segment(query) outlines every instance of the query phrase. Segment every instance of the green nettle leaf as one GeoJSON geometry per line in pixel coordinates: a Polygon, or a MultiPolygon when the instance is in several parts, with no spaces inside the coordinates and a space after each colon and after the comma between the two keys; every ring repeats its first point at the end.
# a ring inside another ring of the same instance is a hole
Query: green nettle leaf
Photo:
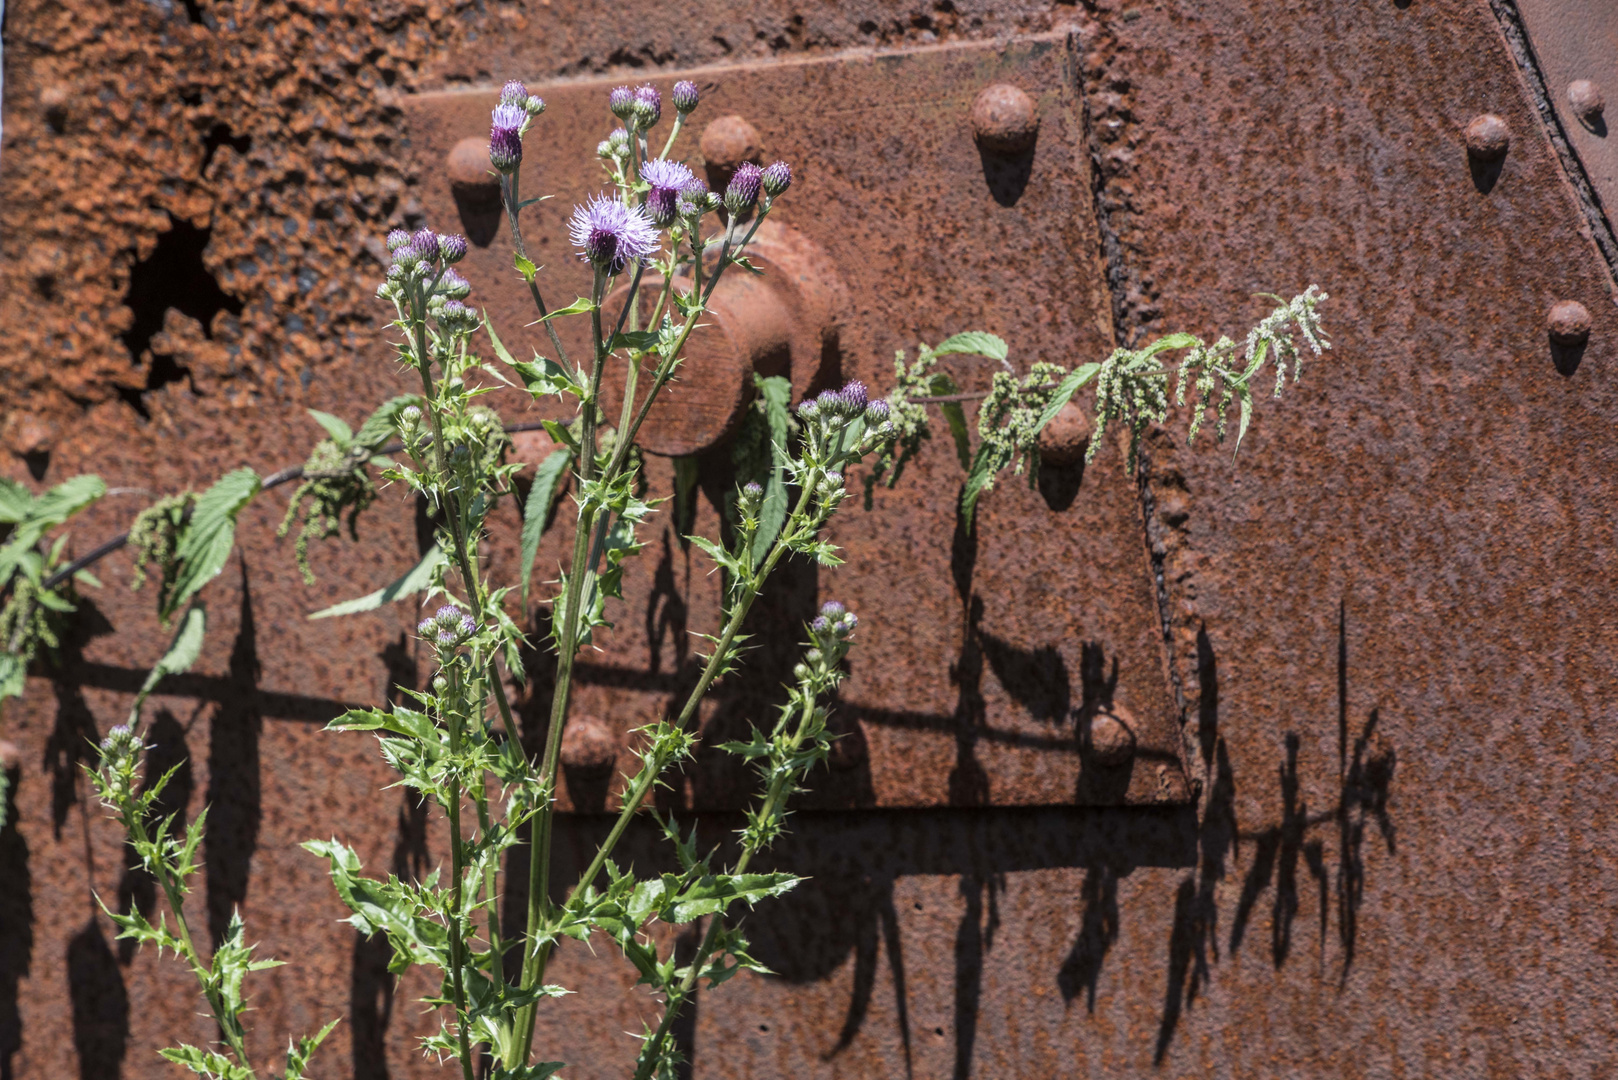
{"type": "Polygon", "coordinates": [[[786,520],[789,499],[785,479],[785,469],[790,458],[789,435],[789,412],[791,385],[787,377],[756,378],[758,388],[765,405],[765,414],[771,447],[771,469],[759,513],[759,526],[752,545],[752,562],[755,567],[768,553],[786,520]]]}
{"type": "Polygon", "coordinates": [[[991,484],[996,470],[996,457],[990,444],[986,443],[980,445],[972,464],[962,491],[961,508],[963,518],[970,527],[977,502],[985,488],[991,484]]]}
{"type": "Polygon", "coordinates": [[[574,457],[573,451],[564,447],[554,451],[539,464],[523,511],[523,525],[521,535],[521,598],[526,611],[532,570],[541,537],[546,527],[574,457]]]}
{"type": "Polygon", "coordinates": [[[11,521],[14,527],[6,543],[0,549],[0,586],[7,582],[19,566],[38,556],[33,549],[49,530],[65,522],[105,494],[106,486],[98,476],[85,474],[70,479],[32,499],[20,485],[7,481],[8,487],[0,491],[0,522],[11,521]]]}
{"type": "Polygon", "coordinates": [[[310,408],[305,411],[326,431],[332,440],[340,445],[345,446],[353,440],[353,431],[347,423],[333,414],[310,408]]]}
{"type": "Polygon", "coordinates": [[[172,589],[160,614],[165,620],[178,610],[209,581],[221,572],[233,546],[236,518],[240,511],[261,489],[261,479],[252,469],[245,467],[226,474],[197,498],[192,514],[177,545],[176,555],[179,565],[172,589]]]}
{"type": "MultiPolygon", "coordinates": [[[[1081,387],[1095,377],[1101,365],[1097,363],[1086,363],[1068,373],[1058,385],[1049,402],[1037,421],[1036,432],[1041,431],[1048,425],[1081,387]]],[[[1179,337],[1189,337],[1189,335],[1173,335],[1179,337]]]]}
{"type": "Polygon", "coordinates": [[[141,687],[131,709],[129,725],[134,727],[146,699],[164,677],[173,674],[181,674],[189,670],[199,657],[206,635],[206,614],[204,605],[197,603],[188,609],[168,649],[153,668],[141,687]]]}
{"type": "Polygon", "coordinates": [[[930,350],[933,355],[960,354],[975,354],[999,361],[1005,361],[1010,353],[1007,343],[996,335],[982,331],[966,331],[951,336],[930,350]]]}
{"type": "Polygon", "coordinates": [[[310,614],[308,618],[312,620],[368,612],[400,599],[411,597],[430,587],[436,570],[445,563],[446,557],[441,549],[435,544],[412,569],[388,585],[367,595],[337,604],[310,614]]]}

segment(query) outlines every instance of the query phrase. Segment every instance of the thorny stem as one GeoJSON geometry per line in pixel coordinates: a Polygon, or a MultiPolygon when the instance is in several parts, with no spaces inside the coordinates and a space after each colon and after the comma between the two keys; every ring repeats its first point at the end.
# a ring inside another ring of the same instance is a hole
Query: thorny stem
{"type": "MultiPolygon", "coordinates": [[[[223,1001],[215,990],[210,988],[211,970],[203,964],[193,941],[183,907],[183,897],[162,855],[152,861],[158,881],[163,890],[175,919],[177,935],[185,956],[200,984],[218,1025],[240,1064],[245,1068],[250,1068],[239,1023],[229,1017],[223,1001]]],[[[141,814],[134,811],[133,806],[122,806],[121,810],[129,834],[140,846],[149,848],[151,841],[141,814]]]]}
{"type": "MultiPolygon", "coordinates": [[[[716,946],[724,920],[720,912],[712,916],[702,942],[686,971],[676,992],[667,996],[664,1013],[656,1033],[643,1045],[634,1080],[648,1080],[661,1052],[662,1046],[674,1021],[691,995],[707,960],[716,946]]],[[[772,821],[788,793],[787,786],[794,777],[790,771],[780,770],[772,779],[760,811],[760,821],[772,821]]],[[[801,745],[816,706],[816,697],[810,693],[805,698],[798,725],[789,745],[789,753],[795,753],[801,745]]],[[[731,874],[737,876],[743,875],[761,845],[758,834],[752,834],[744,842],[743,849],[731,874]]]]}
{"type": "MultiPolygon", "coordinates": [[[[452,874],[451,903],[448,921],[453,996],[455,1000],[457,1036],[464,1080],[474,1080],[469,1039],[467,1032],[468,1022],[463,967],[466,946],[461,933],[462,881],[464,854],[460,820],[461,787],[458,774],[454,774],[450,782],[448,809],[451,839],[452,874]]],[[[455,710],[449,710],[448,723],[451,757],[460,753],[460,724],[455,710]]]]}

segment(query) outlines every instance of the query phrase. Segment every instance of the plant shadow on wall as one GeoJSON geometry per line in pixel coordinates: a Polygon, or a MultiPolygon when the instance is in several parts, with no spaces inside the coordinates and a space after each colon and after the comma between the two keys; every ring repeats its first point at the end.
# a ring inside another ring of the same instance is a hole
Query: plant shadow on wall
{"type": "MultiPolygon", "coordinates": [[[[1300,888],[1312,886],[1317,893],[1319,966],[1325,973],[1332,912],[1336,913],[1340,986],[1346,983],[1355,960],[1366,875],[1364,848],[1372,825],[1390,854],[1395,850],[1396,829],[1388,809],[1397,753],[1378,731],[1379,711],[1373,708],[1355,732],[1350,729],[1346,608],[1340,605],[1337,647],[1337,691],[1338,793],[1335,805],[1314,811],[1300,794],[1299,735],[1289,731],[1284,737],[1284,757],[1277,774],[1281,811],[1279,820],[1259,829],[1239,829],[1235,814],[1236,782],[1225,740],[1219,732],[1218,662],[1205,629],[1198,636],[1199,704],[1199,747],[1210,786],[1198,838],[1199,862],[1177,891],[1164,1003],[1153,1060],[1160,1065],[1166,1057],[1183,1013],[1212,983],[1212,965],[1219,960],[1219,887],[1248,844],[1252,853],[1231,923],[1228,948],[1233,957],[1244,946],[1250,925],[1268,894],[1271,962],[1279,971],[1293,954],[1293,928],[1300,910],[1300,888]]],[[[1099,884],[1094,896],[1087,880],[1085,926],[1069,959],[1078,982],[1086,975],[1093,1009],[1095,972],[1117,930],[1115,882],[1099,884]]]]}

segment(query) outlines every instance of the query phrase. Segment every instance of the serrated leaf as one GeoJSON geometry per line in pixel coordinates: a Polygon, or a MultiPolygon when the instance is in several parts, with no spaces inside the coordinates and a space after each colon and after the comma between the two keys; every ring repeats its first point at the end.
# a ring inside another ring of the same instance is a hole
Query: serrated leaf
{"type": "Polygon", "coordinates": [[[340,1021],[340,1017],[331,1021],[313,1036],[302,1037],[295,1043],[289,1042],[285,1075],[281,1080],[303,1080],[304,1072],[313,1053],[337,1025],[340,1021]]]}
{"type": "Polygon", "coordinates": [[[15,524],[24,520],[34,503],[34,497],[26,487],[16,481],[6,477],[0,477],[0,523],[15,524]]]}
{"type": "Polygon", "coordinates": [[[106,486],[98,476],[86,474],[71,478],[30,500],[25,507],[20,503],[19,490],[25,496],[27,492],[15,484],[3,498],[10,505],[9,510],[21,510],[10,536],[0,551],[0,585],[9,580],[13,573],[31,557],[37,560],[38,556],[33,550],[45,533],[69,519],[105,494],[106,486]]]}
{"type": "Polygon", "coordinates": [[[151,671],[142,685],[133,704],[128,722],[132,728],[138,719],[145,700],[165,676],[188,671],[199,657],[206,635],[206,615],[204,606],[199,603],[188,609],[168,648],[151,671]]]}
{"type": "Polygon", "coordinates": [[[326,431],[331,438],[341,446],[346,445],[353,440],[353,431],[347,423],[333,414],[310,408],[305,411],[326,431]]]}
{"type": "Polygon", "coordinates": [[[615,351],[621,349],[644,352],[649,351],[657,346],[661,337],[660,333],[655,331],[623,331],[615,334],[609,346],[609,351],[615,351]]]}
{"type": "Polygon", "coordinates": [[[980,446],[974,459],[962,491],[961,512],[969,533],[975,528],[975,507],[982,492],[993,484],[994,460],[991,447],[987,444],[980,446]]]}
{"type": "Polygon", "coordinates": [[[395,704],[388,710],[366,708],[349,710],[328,723],[325,730],[336,731],[365,731],[384,730],[397,734],[426,741],[438,741],[438,729],[427,715],[395,704]]]}
{"type": "Polygon", "coordinates": [[[514,266],[526,282],[533,282],[538,268],[522,254],[514,254],[514,266]]]}
{"type": "Polygon", "coordinates": [[[686,923],[703,916],[727,910],[730,905],[739,900],[745,901],[750,905],[761,899],[782,894],[793,888],[802,879],[792,874],[774,873],[716,876],[706,877],[690,884],[664,913],[664,921],[674,924],[686,923]]]}
{"type": "Polygon", "coordinates": [[[580,297],[572,303],[562,308],[553,310],[537,321],[547,321],[558,317],[589,312],[595,309],[596,305],[588,297],[580,297]]]}
{"type": "Polygon", "coordinates": [[[931,349],[932,355],[961,354],[973,354],[980,355],[1002,362],[1008,358],[1009,350],[1007,343],[996,335],[982,331],[965,331],[951,336],[931,349]]]}
{"type": "Polygon", "coordinates": [[[564,447],[554,451],[539,463],[524,507],[521,537],[521,600],[526,611],[532,570],[540,541],[574,458],[573,450],[564,447]]]}
{"type": "Polygon", "coordinates": [[[786,377],[756,378],[757,386],[764,402],[771,449],[772,466],[759,512],[759,527],[754,537],[751,554],[753,565],[757,566],[768,553],[785,522],[788,509],[788,495],[785,479],[785,470],[790,457],[788,444],[791,383],[786,377]]]}
{"type": "Polygon", "coordinates": [[[1100,365],[1096,363],[1086,363],[1070,372],[1061,380],[1038,420],[1035,431],[1041,431],[1048,425],[1081,387],[1093,378],[1100,369],[1100,365]]]}
{"type": "Polygon", "coordinates": [[[569,393],[577,396],[582,395],[584,388],[562,366],[547,358],[536,355],[534,362],[516,361],[508,363],[522,380],[526,389],[533,397],[558,396],[569,393]]]}
{"type": "Polygon", "coordinates": [[[233,546],[237,514],[261,489],[261,479],[251,468],[242,468],[226,474],[197,498],[190,518],[177,544],[176,557],[180,565],[175,575],[173,586],[160,614],[165,620],[178,610],[209,581],[221,572],[233,546]]]}
{"type": "Polygon", "coordinates": [[[360,613],[374,610],[394,601],[413,596],[431,586],[435,570],[445,562],[445,555],[435,543],[412,569],[388,585],[365,596],[340,603],[310,614],[308,618],[312,620],[360,613]]]}

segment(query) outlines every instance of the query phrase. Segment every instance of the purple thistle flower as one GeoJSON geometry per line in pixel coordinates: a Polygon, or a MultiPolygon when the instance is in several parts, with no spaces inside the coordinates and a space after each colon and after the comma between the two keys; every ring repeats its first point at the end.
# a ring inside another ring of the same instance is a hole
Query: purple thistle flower
{"type": "Polygon", "coordinates": [[[841,415],[841,407],[842,399],[837,391],[825,390],[815,400],[817,411],[831,416],[841,415]]]}
{"type": "Polygon", "coordinates": [[[756,482],[750,481],[742,488],[742,493],[745,498],[751,501],[757,501],[763,497],[763,487],[756,482]]]}
{"type": "Polygon", "coordinates": [[[522,157],[522,141],[516,128],[492,127],[490,137],[489,155],[491,164],[497,172],[508,173],[515,171],[520,164],[522,157]]]}
{"type": "Polygon", "coordinates": [[[522,105],[529,96],[527,88],[520,80],[512,79],[504,84],[500,94],[499,100],[502,105],[522,105]]]}
{"type": "Polygon", "coordinates": [[[661,116],[661,94],[654,85],[644,84],[634,90],[634,114],[641,131],[656,126],[661,116]]]}
{"type": "Polygon", "coordinates": [[[699,91],[697,86],[694,82],[687,80],[682,80],[675,83],[672,89],[671,97],[678,114],[682,117],[694,111],[699,102],[699,91]]]}
{"type": "Polygon", "coordinates": [[[831,622],[826,616],[817,616],[810,624],[811,632],[817,635],[825,635],[831,628],[831,622]]]}
{"type": "Polygon", "coordinates": [[[460,624],[460,631],[463,638],[468,638],[477,632],[477,625],[470,615],[463,615],[460,624]]]}
{"type": "Polygon", "coordinates": [[[828,487],[833,488],[842,487],[844,480],[843,474],[839,471],[835,470],[830,470],[825,475],[825,479],[828,487]]]}
{"type": "Polygon", "coordinates": [[[819,411],[818,399],[810,399],[805,399],[798,404],[797,411],[801,419],[812,420],[818,415],[819,411]]]}
{"type": "Polygon", "coordinates": [[[458,262],[465,257],[468,247],[466,237],[459,235],[441,235],[437,237],[439,255],[446,264],[452,264],[458,262]]]}
{"type": "Polygon", "coordinates": [[[394,229],[387,234],[386,243],[387,248],[391,253],[396,251],[410,242],[410,235],[405,229],[394,229]]]}
{"type": "Polygon", "coordinates": [[[435,614],[435,618],[441,622],[447,622],[450,620],[457,619],[461,613],[459,609],[452,605],[444,605],[439,608],[435,614]]]}
{"type": "Polygon", "coordinates": [[[865,417],[868,424],[875,428],[888,420],[890,413],[890,407],[885,400],[880,399],[869,402],[865,411],[865,417]]]}
{"type": "Polygon", "coordinates": [[[418,625],[417,629],[420,636],[425,637],[429,636],[435,631],[437,624],[435,619],[430,617],[422,620],[418,625]]]}
{"type": "Polygon", "coordinates": [[[661,159],[648,161],[642,168],[641,177],[652,187],[647,197],[646,206],[654,222],[661,227],[670,224],[676,213],[676,203],[682,189],[695,178],[690,170],[682,164],[661,159]]]}
{"type": "Polygon", "coordinates": [[[608,105],[610,111],[621,120],[627,120],[628,116],[634,111],[635,99],[635,93],[629,86],[617,86],[610,92],[608,105]]]}
{"type": "Polygon", "coordinates": [[[846,606],[837,601],[828,601],[821,607],[821,614],[829,619],[839,618],[846,613],[846,606]]]}
{"type": "Polygon", "coordinates": [[[436,636],[438,644],[442,646],[453,646],[459,643],[459,636],[456,629],[446,627],[439,630],[436,636]]]}
{"type": "Polygon", "coordinates": [[[756,203],[761,187],[762,170],[754,162],[744,162],[735,170],[724,197],[724,204],[731,215],[740,215],[752,209],[756,203]]]}
{"type": "Polygon", "coordinates": [[[772,198],[778,197],[786,191],[791,185],[793,177],[790,165],[783,161],[775,161],[761,173],[761,184],[765,192],[772,198]]]}
{"type": "Polygon", "coordinates": [[[839,631],[840,636],[849,636],[857,626],[858,622],[858,616],[851,612],[847,612],[843,617],[839,631]]]}
{"type": "Polygon", "coordinates": [[[521,105],[513,104],[499,104],[492,110],[491,121],[493,127],[501,128],[520,129],[528,118],[528,113],[521,105]]]}
{"type": "Polygon", "coordinates": [[[858,416],[866,410],[868,402],[867,390],[863,382],[857,381],[848,382],[842,389],[839,395],[842,400],[845,415],[851,417],[858,416]]]}
{"type": "Polygon", "coordinates": [[[627,207],[615,199],[604,195],[598,195],[586,206],[576,207],[570,223],[570,238],[584,260],[607,272],[617,273],[630,261],[643,259],[657,249],[659,240],[655,227],[643,209],[627,207]]]}

